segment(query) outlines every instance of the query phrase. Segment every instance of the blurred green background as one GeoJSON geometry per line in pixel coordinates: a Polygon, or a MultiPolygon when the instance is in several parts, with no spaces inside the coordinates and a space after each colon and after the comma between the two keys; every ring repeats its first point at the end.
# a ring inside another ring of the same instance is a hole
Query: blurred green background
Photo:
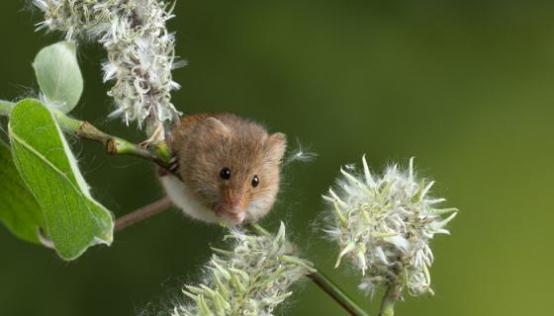
{"type": "MultiPolygon", "coordinates": [[[[462,210],[450,227],[453,236],[439,236],[433,244],[436,260],[432,270],[435,297],[408,298],[398,306],[398,315],[546,315],[551,308],[553,276],[554,169],[552,165],[554,101],[554,3],[527,1],[309,1],[285,0],[277,1],[178,1],[170,29],[178,32],[178,53],[191,64],[175,72],[175,79],[184,87],[173,95],[175,104],[185,113],[229,111],[258,120],[273,130],[285,132],[293,145],[296,139],[320,155],[313,163],[288,165],[279,204],[263,225],[274,228],[280,219],[287,221],[289,233],[312,259],[374,314],[379,300],[366,298],[355,289],[359,276],[353,271],[333,270],[337,247],[323,240],[316,221],[324,208],[320,196],[334,180],[341,164],[359,162],[363,152],[376,170],[393,161],[405,163],[414,155],[420,174],[437,179],[436,194],[449,198],[447,204],[462,210]]],[[[193,222],[174,210],[117,234],[113,246],[93,248],[76,262],[62,262],[53,252],[15,239],[4,228],[0,229],[0,315],[132,315],[176,292],[183,281],[197,279],[200,266],[209,258],[208,245],[220,240],[222,229],[193,222]]],[[[9,99],[33,94],[37,90],[30,64],[40,48],[63,37],[58,33],[33,32],[41,14],[21,1],[0,1],[0,98],[9,99]]],[[[96,144],[72,142],[95,196],[119,216],[162,196],[150,165],[132,158],[107,157],[96,144]]],[[[86,80],[86,91],[74,115],[89,120],[105,130],[139,141],[142,136],[134,127],[126,128],[119,122],[105,119],[112,106],[98,68],[105,55],[96,44],[81,45],[80,58],[86,80]]],[[[345,314],[309,282],[303,282],[281,313],[288,315],[341,315],[345,314]]]]}

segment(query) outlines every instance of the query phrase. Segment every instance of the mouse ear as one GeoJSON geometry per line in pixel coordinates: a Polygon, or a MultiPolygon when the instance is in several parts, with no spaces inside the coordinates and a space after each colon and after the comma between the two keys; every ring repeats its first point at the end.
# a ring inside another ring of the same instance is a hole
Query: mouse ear
{"type": "Polygon", "coordinates": [[[202,128],[216,137],[225,137],[229,135],[230,135],[231,131],[230,130],[223,122],[218,119],[214,117],[209,117],[204,120],[201,123],[202,128]]]}
{"type": "Polygon", "coordinates": [[[285,154],[287,141],[286,140],[286,135],[282,133],[273,133],[267,138],[266,142],[266,146],[268,155],[267,156],[270,161],[280,162],[285,154]]]}

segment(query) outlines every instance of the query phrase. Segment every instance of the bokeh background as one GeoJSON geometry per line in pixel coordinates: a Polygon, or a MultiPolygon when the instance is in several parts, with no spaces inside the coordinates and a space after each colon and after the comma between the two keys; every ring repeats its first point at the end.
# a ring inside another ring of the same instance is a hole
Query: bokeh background
{"type": "MultiPolygon", "coordinates": [[[[554,3],[529,1],[296,1],[177,1],[176,17],[169,26],[178,36],[177,52],[191,64],[175,72],[175,79],[184,87],[173,95],[175,104],[185,113],[230,111],[258,120],[273,130],[285,132],[294,146],[297,140],[319,155],[312,163],[288,165],[279,204],[263,224],[272,228],[285,219],[290,234],[312,259],[375,315],[378,299],[372,301],[356,291],[357,273],[333,268],[337,247],[323,239],[316,221],[324,208],[320,196],[334,180],[341,164],[357,162],[365,152],[372,167],[379,170],[391,162],[405,163],[414,155],[420,174],[438,180],[434,193],[448,197],[447,205],[462,209],[450,227],[453,236],[440,236],[432,244],[437,259],[432,269],[435,297],[408,298],[398,306],[398,315],[549,315],[553,293],[553,188],[554,46],[554,3]]],[[[53,252],[15,239],[3,227],[0,231],[0,315],[83,315],[134,315],[176,293],[183,282],[197,280],[199,268],[209,257],[208,245],[219,242],[223,230],[191,221],[174,210],[117,234],[113,246],[92,248],[76,262],[62,262],[53,252]]],[[[95,196],[118,216],[162,196],[150,164],[130,158],[107,157],[96,144],[72,142],[95,196]]],[[[41,16],[22,1],[0,1],[0,98],[9,99],[33,94],[36,90],[31,63],[40,48],[61,39],[62,35],[33,31],[41,16]]],[[[87,83],[82,102],[74,113],[108,131],[139,141],[142,133],[105,118],[113,108],[98,70],[105,53],[96,44],[81,45],[80,59],[87,83]]],[[[304,282],[280,312],[284,315],[345,315],[310,282],[304,282]]]]}

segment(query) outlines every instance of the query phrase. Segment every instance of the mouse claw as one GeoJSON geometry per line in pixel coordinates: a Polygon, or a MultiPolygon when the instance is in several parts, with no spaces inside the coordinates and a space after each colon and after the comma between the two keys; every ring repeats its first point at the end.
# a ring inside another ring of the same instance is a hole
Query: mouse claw
{"type": "Polygon", "coordinates": [[[158,176],[162,177],[170,175],[177,176],[179,179],[180,177],[177,172],[178,172],[180,166],[177,157],[173,156],[172,156],[169,161],[167,165],[162,167],[163,166],[158,167],[158,176]]]}
{"type": "Polygon", "coordinates": [[[176,156],[173,156],[170,160],[168,170],[172,172],[172,173],[176,173],[179,169],[180,165],[179,166],[179,161],[176,156]]]}
{"type": "Polygon", "coordinates": [[[159,123],[158,123],[152,132],[151,136],[147,139],[138,144],[140,145],[139,146],[145,149],[150,149],[151,147],[163,142],[165,138],[165,136],[163,124],[159,123]]]}

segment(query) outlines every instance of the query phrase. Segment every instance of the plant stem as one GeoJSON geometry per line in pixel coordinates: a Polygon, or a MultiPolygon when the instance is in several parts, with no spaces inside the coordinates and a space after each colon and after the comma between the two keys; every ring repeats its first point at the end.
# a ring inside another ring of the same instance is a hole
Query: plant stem
{"type": "Polygon", "coordinates": [[[165,197],[147,205],[140,208],[117,219],[116,221],[114,230],[117,232],[122,230],[134,224],[142,221],[148,219],[153,216],[159,214],[168,209],[172,207],[172,203],[168,196],[165,197]]]}
{"type": "Polygon", "coordinates": [[[101,131],[87,121],[81,121],[70,117],[59,111],[53,111],[55,117],[63,131],[81,138],[94,141],[102,144],[105,148],[107,153],[111,155],[128,155],[138,157],[152,161],[161,166],[168,169],[170,165],[168,156],[163,156],[159,155],[159,151],[151,151],[143,147],[116,136],[110,135],[101,131]]]}
{"type": "MultiPolygon", "coordinates": [[[[170,170],[170,152],[166,144],[151,145],[152,149],[148,149],[144,146],[139,145],[118,137],[103,132],[88,122],[72,118],[68,116],[64,113],[58,110],[51,110],[61,129],[66,133],[74,135],[80,138],[94,141],[103,145],[107,153],[111,155],[127,155],[137,157],[151,161],[166,169],[170,170]]],[[[0,115],[9,115],[15,104],[8,101],[0,100],[0,115]]]]}
{"type": "Polygon", "coordinates": [[[308,277],[321,289],[352,316],[368,316],[368,314],[360,307],[341,289],[332,281],[325,275],[319,270],[316,271],[309,274],[308,277]]]}
{"type": "Polygon", "coordinates": [[[399,291],[397,286],[393,285],[389,285],[386,290],[385,292],[382,300],[380,309],[379,316],[394,316],[394,306],[399,297],[399,291]]]}

